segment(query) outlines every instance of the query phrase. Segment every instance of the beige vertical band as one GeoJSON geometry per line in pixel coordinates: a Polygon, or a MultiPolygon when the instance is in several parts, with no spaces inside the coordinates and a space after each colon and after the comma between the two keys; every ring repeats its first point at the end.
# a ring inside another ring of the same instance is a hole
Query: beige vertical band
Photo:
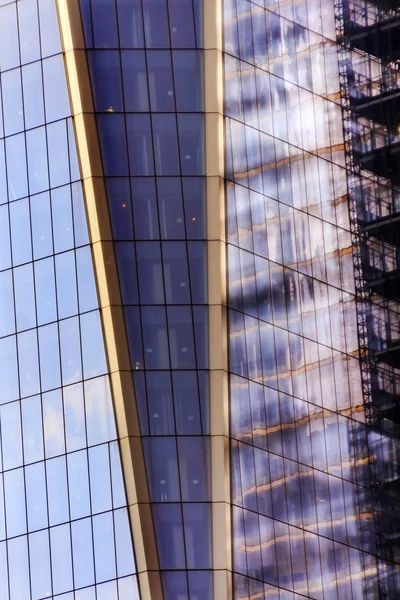
{"type": "Polygon", "coordinates": [[[79,5],[77,0],[57,0],[58,13],[78,154],[81,172],[99,302],[118,434],[137,569],[142,600],[163,600],[156,546],[136,404],[117,270],[97,131],[79,5]]]}
{"type": "Polygon", "coordinates": [[[224,98],[222,0],[204,0],[204,39],[206,135],[207,218],[208,260],[210,379],[211,451],[213,543],[214,600],[232,600],[231,520],[230,459],[229,426],[228,367],[228,349],[226,285],[226,241],[224,175],[224,119],[223,114],[224,98]]]}

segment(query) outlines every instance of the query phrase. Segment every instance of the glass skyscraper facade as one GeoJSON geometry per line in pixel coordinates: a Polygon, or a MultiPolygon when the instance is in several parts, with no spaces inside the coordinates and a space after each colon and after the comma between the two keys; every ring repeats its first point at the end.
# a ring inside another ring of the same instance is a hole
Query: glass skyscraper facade
{"type": "Polygon", "coordinates": [[[384,219],[398,210],[386,198],[397,198],[396,134],[381,129],[397,106],[396,86],[379,90],[375,80],[396,72],[398,53],[382,41],[381,28],[400,21],[395,2],[383,7],[361,0],[117,0],[0,0],[0,600],[301,600],[394,600],[400,597],[397,393],[398,336],[397,251],[399,237],[384,219]],[[378,190],[386,189],[384,213],[369,209],[378,190]],[[381,109],[368,108],[370,96],[381,109]]]}
{"type": "Polygon", "coordinates": [[[56,8],[54,1],[24,0],[0,4],[1,115],[0,122],[0,223],[0,307],[0,405],[1,450],[0,509],[0,597],[5,600],[50,598],[90,600],[117,598],[139,598],[133,548],[102,331],[73,125],[56,8]]]}

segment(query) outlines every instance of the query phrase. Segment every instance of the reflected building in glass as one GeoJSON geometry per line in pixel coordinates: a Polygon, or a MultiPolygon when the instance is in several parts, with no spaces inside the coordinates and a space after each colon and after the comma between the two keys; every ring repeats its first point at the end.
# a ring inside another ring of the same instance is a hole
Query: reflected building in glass
{"type": "Polygon", "coordinates": [[[399,158],[398,35],[400,16],[395,0],[131,0],[0,0],[0,600],[393,600],[400,599],[399,349],[399,158]]]}

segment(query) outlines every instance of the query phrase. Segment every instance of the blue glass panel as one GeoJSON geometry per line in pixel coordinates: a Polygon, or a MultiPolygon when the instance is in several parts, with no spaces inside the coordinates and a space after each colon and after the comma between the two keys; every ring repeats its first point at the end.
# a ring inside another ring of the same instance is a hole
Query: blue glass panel
{"type": "Polygon", "coordinates": [[[115,3],[111,3],[106,0],[99,0],[101,1],[91,2],[91,9],[94,45],[97,48],[118,48],[118,38],[116,12],[115,3]]]}
{"type": "Polygon", "coordinates": [[[7,170],[8,190],[9,200],[14,200],[28,195],[28,189],[26,168],[24,168],[26,161],[26,154],[25,139],[24,135],[20,134],[6,138],[6,160],[7,170]]]}
{"type": "Polygon", "coordinates": [[[126,140],[126,128],[124,116],[116,114],[97,115],[100,141],[102,152],[104,172],[106,176],[128,175],[128,164],[126,140]]]}
{"type": "Polygon", "coordinates": [[[183,205],[182,200],[181,178],[169,177],[159,177],[157,180],[157,185],[159,209],[159,215],[161,231],[161,237],[165,239],[185,239],[185,222],[183,205]]]}
{"type": "Polygon", "coordinates": [[[37,331],[31,330],[26,332],[19,334],[17,338],[18,342],[18,363],[20,375],[20,389],[21,397],[30,396],[39,393],[40,389],[39,367],[38,350],[37,331]]]}
{"type": "Polygon", "coordinates": [[[38,396],[32,396],[34,397],[27,398],[21,402],[22,425],[23,437],[24,459],[26,464],[44,459],[42,423],[42,413],[40,397],[38,396]]]}
{"type": "Polygon", "coordinates": [[[52,226],[49,194],[45,192],[46,193],[35,195],[30,198],[30,208],[32,231],[33,254],[35,259],[43,258],[53,253],[52,226]]]}
{"type": "Polygon", "coordinates": [[[133,224],[131,204],[130,193],[130,185],[129,178],[107,178],[106,183],[107,187],[108,199],[112,224],[114,239],[128,240],[133,238],[133,224]]]}
{"type": "Polygon", "coordinates": [[[93,528],[94,552],[96,581],[99,582],[115,578],[116,574],[116,561],[114,545],[113,524],[112,512],[94,516],[92,520],[93,528]]]}
{"type": "Polygon", "coordinates": [[[137,258],[137,263],[139,282],[139,291],[142,304],[164,304],[164,292],[162,270],[161,248],[159,242],[139,242],[136,244],[137,258]]]}
{"type": "Polygon", "coordinates": [[[15,269],[13,273],[14,277],[15,304],[16,316],[16,324],[19,331],[33,327],[36,325],[36,317],[34,291],[33,269],[31,264],[28,264],[15,269]]]}
{"type": "Polygon", "coordinates": [[[165,307],[150,306],[152,307],[143,307],[141,311],[143,334],[143,342],[145,361],[145,365],[147,369],[168,369],[170,364],[169,357],[168,340],[165,307]]]}
{"type": "Polygon", "coordinates": [[[164,276],[166,297],[167,303],[178,304],[190,304],[190,289],[189,280],[188,261],[186,244],[183,242],[163,242],[162,247],[164,276]]]}
{"type": "Polygon", "coordinates": [[[12,537],[26,533],[26,508],[25,495],[24,470],[21,468],[4,472],[4,479],[5,501],[5,506],[7,518],[6,526],[7,536],[12,537]]]}
{"type": "Polygon", "coordinates": [[[96,112],[119,112],[123,111],[123,101],[121,73],[120,55],[118,51],[102,50],[104,51],[93,51],[88,53],[88,58],[92,81],[94,82],[93,91],[96,112]]]}
{"type": "Polygon", "coordinates": [[[190,307],[176,306],[169,306],[167,309],[171,359],[171,367],[174,369],[191,369],[195,368],[196,362],[195,356],[194,335],[192,311],[190,307]]]}
{"type": "Polygon", "coordinates": [[[78,311],[77,302],[77,293],[75,253],[72,251],[61,254],[55,256],[55,265],[57,289],[58,318],[64,318],[76,315],[78,311]]]}
{"type": "Polygon", "coordinates": [[[15,332],[14,300],[13,295],[12,274],[11,270],[0,272],[0,336],[2,337],[15,332]]]}
{"type": "Polygon", "coordinates": [[[0,62],[2,70],[10,69],[19,65],[19,40],[17,24],[17,17],[16,4],[12,3],[0,8],[0,62]]]}
{"type": "Polygon", "coordinates": [[[18,17],[18,26],[20,34],[20,44],[21,60],[22,64],[31,62],[40,59],[40,42],[39,33],[38,10],[38,6],[36,0],[23,0],[17,3],[18,17]]]}
{"type": "Polygon", "coordinates": [[[93,311],[81,315],[80,320],[83,367],[83,372],[84,378],[96,377],[107,372],[107,367],[104,346],[102,342],[102,332],[100,320],[100,316],[98,311],[93,311]]]}
{"type": "Polygon", "coordinates": [[[157,541],[160,565],[161,569],[185,569],[186,567],[183,535],[182,518],[182,510],[180,504],[172,504],[164,503],[153,505],[153,516],[157,533],[157,541]]]}
{"type": "Polygon", "coordinates": [[[197,375],[195,371],[175,371],[172,373],[173,381],[174,401],[176,425],[178,435],[197,435],[202,433],[201,428],[199,395],[198,388],[197,375]]]}
{"type": "Polygon", "coordinates": [[[178,114],[178,124],[181,164],[182,175],[203,175],[205,167],[204,164],[205,149],[204,134],[204,119],[202,114],[178,114]]]}
{"type": "Polygon", "coordinates": [[[72,588],[72,572],[71,549],[70,528],[69,524],[56,527],[50,529],[50,540],[52,567],[53,594],[61,593],[72,588]]]}
{"type": "Polygon", "coordinates": [[[117,0],[118,20],[120,42],[121,48],[144,48],[144,41],[143,22],[141,0],[117,0]]]}
{"type": "Polygon", "coordinates": [[[47,189],[49,185],[48,178],[47,149],[45,127],[41,127],[27,132],[26,138],[28,170],[29,190],[30,194],[35,194],[43,191],[47,189]]]}
{"type": "Polygon", "coordinates": [[[128,112],[149,112],[149,107],[148,75],[147,73],[145,52],[136,50],[134,51],[123,50],[121,53],[122,69],[124,92],[125,110],[128,112]]]}
{"type": "Polygon", "coordinates": [[[1,77],[3,105],[5,135],[11,135],[19,132],[24,129],[22,102],[22,91],[21,72],[19,68],[3,73],[1,77]]]}
{"type": "Polygon", "coordinates": [[[49,539],[49,535],[47,531],[42,531],[29,535],[29,548],[30,572],[32,596],[37,598],[48,597],[51,595],[51,579],[50,560],[49,539]]]}
{"type": "Polygon", "coordinates": [[[209,454],[210,450],[209,446],[210,438],[198,436],[198,437],[191,436],[189,437],[178,437],[179,464],[182,499],[184,501],[210,501],[210,475],[209,454]]]}
{"type": "Polygon", "coordinates": [[[20,406],[18,402],[11,403],[1,407],[0,416],[2,431],[1,440],[2,444],[3,466],[5,470],[16,468],[22,465],[22,450],[21,427],[21,423],[20,406]]]}
{"type": "Polygon", "coordinates": [[[203,53],[199,51],[183,50],[176,50],[172,52],[173,61],[174,79],[176,99],[176,108],[178,112],[197,112],[204,111],[204,74],[203,53]]]}
{"type": "Polygon", "coordinates": [[[211,521],[211,505],[207,503],[183,503],[183,513],[186,551],[187,563],[188,569],[212,569],[212,544],[211,521]]]}
{"type": "Polygon", "coordinates": [[[173,112],[175,109],[174,88],[172,75],[171,52],[167,50],[158,51],[150,49],[147,53],[147,62],[150,97],[150,103],[151,111],[156,112],[173,112]]]}
{"type": "MultiPolygon", "coordinates": [[[[114,523],[116,543],[117,569],[117,574],[119,578],[125,576],[135,571],[134,559],[132,549],[132,542],[129,519],[128,516],[127,509],[126,508],[114,511],[114,523]]],[[[134,591],[132,588],[131,593],[133,598],[134,591]]],[[[126,597],[120,593],[120,598],[126,597]]]]}
{"type": "Polygon", "coordinates": [[[143,438],[144,447],[151,498],[155,502],[179,502],[180,498],[179,477],[178,472],[176,438],[172,437],[150,437],[148,438],[143,438]]]}
{"type": "Polygon", "coordinates": [[[54,250],[56,253],[71,249],[74,245],[73,234],[72,214],[71,191],[70,186],[64,186],[51,191],[51,197],[52,221],[53,228],[54,250]]]}
{"type": "Polygon", "coordinates": [[[133,242],[123,242],[115,244],[115,248],[117,257],[117,261],[119,268],[119,275],[122,297],[124,304],[138,304],[138,286],[136,268],[135,246],[133,242]]]}
{"type": "Polygon", "coordinates": [[[168,48],[170,44],[168,26],[168,17],[166,0],[142,0],[143,7],[144,25],[146,46],[149,48],[168,48]]]}
{"type": "Polygon", "coordinates": [[[41,36],[41,43],[42,57],[50,56],[59,53],[59,60],[62,59],[61,52],[62,50],[59,32],[57,12],[55,3],[51,0],[38,0],[39,12],[40,30],[47,33],[41,36]]]}
{"type": "Polygon", "coordinates": [[[189,600],[189,597],[187,587],[187,573],[183,571],[163,571],[162,576],[163,588],[166,600],[189,600]]]}
{"type": "Polygon", "coordinates": [[[0,398],[0,403],[5,403],[14,400],[18,397],[18,379],[17,370],[16,347],[15,335],[0,339],[0,377],[2,382],[2,386],[0,398]]]}
{"type": "Polygon", "coordinates": [[[152,119],[153,142],[154,146],[156,175],[169,176],[178,175],[180,170],[179,162],[177,133],[176,124],[176,119],[175,115],[161,114],[163,115],[153,114],[152,119]]]}
{"type": "Polygon", "coordinates": [[[194,14],[192,0],[168,0],[170,22],[171,40],[171,46],[175,48],[191,48],[196,47],[194,19],[194,14]]]}
{"type": "Polygon", "coordinates": [[[65,121],[58,121],[47,126],[47,137],[49,160],[50,183],[52,187],[60,186],[69,182],[70,178],[68,146],[66,123],[65,121]]]}
{"type": "Polygon", "coordinates": [[[150,431],[152,435],[175,435],[174,413],[172,400],[171,379],[169,372],[149,372],[146,374],[148,405],[148,410],[150,426],[150,431]]]}
{"type": "Polygon", "coordinates": [[[48,526],[47,497],[44,462],[29,465],[25,470],[26,494],[27,500],[28,526],[28,531],[35,531],[48,526]]]}
{"type": "Polygon", "coordinates": [[[202,239],[207,237],[206,232],[207,223],[206,218],[206,186],[205,178],[189,177],[184,177],[182,181],[183,185],[183,199],[185,207],[187,237],[190,239],[202,239]]]}
{"type": "Polygon", "coordinates": [[[9,540],[7,545],[8,549],[9,571],[10,597],[13,600],[17,598],[28,598],[30,593],[29,570],[28,555],[27,542],[27,538],[25,536],[9,540]]]}
{"type": "Polygon", "coordinates": [[[134,218],[135,237],[139,240],[160,239],[155,183],[154,178],[134,178],[131,180],[132,192],[132,199],[134,218]]]}
{"type": "Polygon", "coordinates": [[[126,125],[128,137],[129,162],[130,166],[130,174],[140,176],[154,175],[153,149],[150,119],[149,115],[134,114],[126,116],[126,125]]]}
{"type": "Polygon", "coordinates": [[[82,519],[71,524],[72,549],[73,553],[74,583],[77,588],[86,586],[94,583],[94,565],[92,549],[93,540],[92,539],[92,528],[90,519],[82,519]]]}

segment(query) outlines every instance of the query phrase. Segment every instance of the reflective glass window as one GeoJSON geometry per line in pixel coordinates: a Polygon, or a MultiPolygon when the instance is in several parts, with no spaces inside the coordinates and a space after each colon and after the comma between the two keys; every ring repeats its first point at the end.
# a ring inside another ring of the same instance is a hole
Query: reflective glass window
{"type": "Polygon", "coordinates": [[[141,1],[139,0],[118,0],[117,5],[120,42],[122,48],[144,48],[144,43],[143,20],[141,1]]]}
{"type": "Polygon", "coordinates": [[[48,526],[47,499],[46,479],[44,461],[27,466],[25,469],[26,495],[27,501],[28,530],[32,532],[44,528],[48,526]]]}
{"type": "Polygon", "coordinates": [[[176,50],[172,52],[174,77],[176,100],[176,110],[179,112],[199,112],[204,110],[204,82],[203,84],[204,72],[203,55],[200,51],[187,50],[176,50]]]}
{"type": "Polygon", "coordinates": [[[94,560],[92,548],[93,543],[92,532],[91,519],[82,519],[71,523],[72,548],[73,558],[74,583],[77,588],[83,587],[94,583],[95,579],[94,574],[94,560]]]}
{"type": "Polygon", "coordinates": [[[89,65],[93,84],[93,91],[96,111],[103,112],[119,112],[123,111],[123,99],[121,75],[120,53],[118,51],[106,50],[96,51],[88,52],[89,65]]]}
{"type": "Polygon", "coordinates": [[[40,44],[39,33],[38,10],[38,6],[36,0],[21,0],[17,3],[18,17],[18,26],[20,34],[20,41],[21,63],[28,63],[40,59],[40,44]]]}
{"type": "Polygon", "coordinates": [[[50,198],[48,192],[43,192],[45,193],[35,195],[30,198],[30,209],[32,229],[32,238],[34,259],[38,259],[48,256],[53,253],[52,223],[50,205],[50,198]]]}
{"type": "Polygon", "coordinates": [[[72,588],[72,570],[71,549],[70,524],[50,528],[50,539],[52,570],[53,594],[61,593],[72,588]]]}
{"type": "Polygon", "coordinates": [[[150,119],[149,115],[139,114],[128,114],[126,117],[126,125],[128,137],[128,145],[130,169],[130,174],[138,176],[149,176],[154,174],[153,149],[150,119]]]}
{"type": "Polygon", "coordinates": [[[173,112],[175,108],[174,88],[172,74],[171,53],[167,50],[160,51],[152,50],[147,51],[147,60],[150,96],[150,106],[152,112],[173,112]]]}
{"type": "Polygon", "coordinates": [[[3,102],[4,122],[5,135],[11,135],[24,130],[22,96],[21,69],[15,69],[13,70],[4,72],[1,76],[2,98],[3,102]]]}
{"type": "Polygon", "coordinates": [[[7,175],[9,200],[14,200],[28,195],[28,189],[26,169],[24,167],[26,164],[26,156],[25,137],[23,134],[19,134],[6,138],[6,155],[7,175]]]}
{"type": "Polygon", "coordinates": [[[168,369],[170,364],[169,357],[168,339],[167,330],[166,316],[164,307],[150,306],[146,306],[141,309],[143,336],[143,342],[145,362],[146,369],[168,369]]]}
{"type": "Polygon", "coordinates": [[[178,114],[178,125],[181,165],[181,170],[183,175],[204,175],[204,156],[205,152],[204,133],[204,122],[203,115],[199,114],[184,114],[178,114]]]}
{"type": "Polygon", "coordinates": [[[122,71],[124,91],[125,110],[128,112],[149,112],[149,107],[148,74],[147,72],[145,52],[137,50],[121,50],[122,71]]]}
{"type": "Polygon", "coordinates": [[[17,202],[11,203],[9,207],[10,213],[11,236],[13,264],[14,266],[31,261],[32,259],[31,232],[29,202],[25,199],[17,202]]]}
{"type": "Polygon", "coordinates": [[[38,347],[37,332],[33,329],[17,335],[18,347],[18,363],[20,375],[20,387],[21,397],[34,395],[40,392],[39,364],[38,353],[38,347]]]}
{"type": "Polygon", "coordinates": [[[168,48],[170,44],[168,26],[168,17],[166,0],[143,0],[143,14],[144,22],[145,40],[147,48],[168,48]]]}
{"type": "Polygon", "coordinates": [[[46,135],[44,126],[27,132],[26,137],[28,172],[29,188],[30,194],[33,194],[41,192],[48,188],[48,173],[47,154],[46,135]]]}
{"type": "Polygon", "coordinates": [[[166,503],[162,503],[153,505],[153,516],[157,533],[157,542],[161,569],[185,569],[186,567],[183,533],[182,518],[182,510],[180,504],[166,503]]]}
{"type": "Polygon", "coordinates": [[[39,396],[35,396],[24,399],[21,403],[22,426],[23,436],[24,462],[29,463],[38,461],[44,459],[43,440],[43,433],[42,414],[41,401],[39,396]]]}
{"type": "Polygon", "coordinates": [[[10,595],[12,600],[19,598],[29,598],[30,590],[29,564],[28,559],[27,536],[23,536],[14,539],[10,539],[7,544],[8,548],[9,572],[10,595]]]}
{"type": "Polygon", "coordinates": [[[41,35],[41,43],[42,57],[50,56],[59,53],[59,59],[62,59],[61,52],[62,52],[61,43],[59,32],[58,20],[56,6],[52,0],[38,0],[39,12],[40,30],[47,33],[45,36],[41,35]]]}

